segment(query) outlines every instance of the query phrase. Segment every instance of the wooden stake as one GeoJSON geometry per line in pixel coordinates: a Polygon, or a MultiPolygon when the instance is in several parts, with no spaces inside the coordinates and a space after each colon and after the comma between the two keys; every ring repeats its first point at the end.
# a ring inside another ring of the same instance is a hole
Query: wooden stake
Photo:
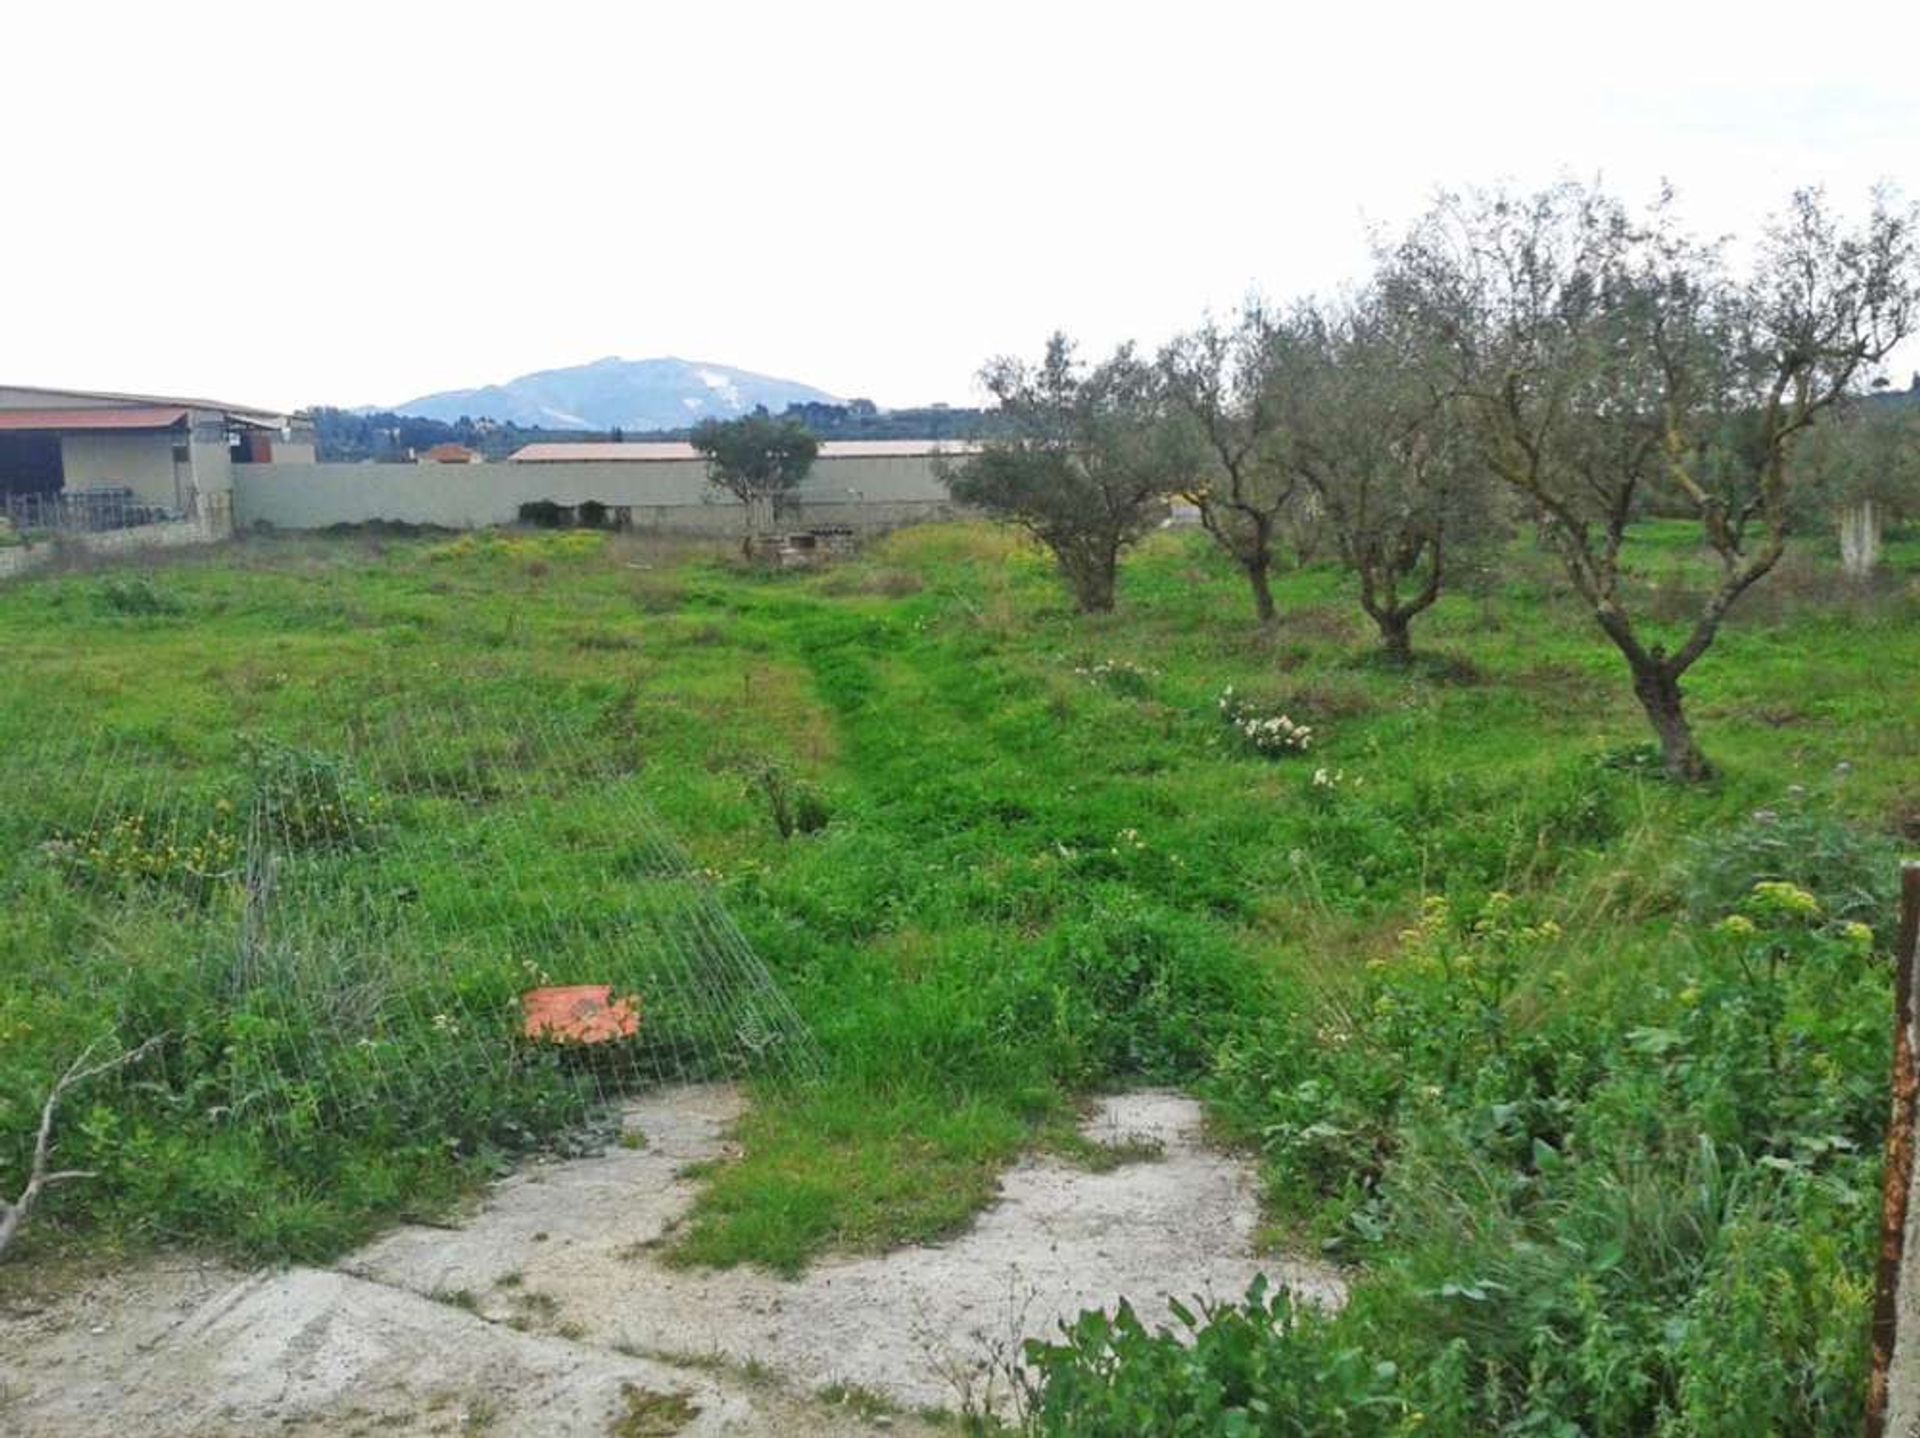
{"type": "Polygon", "coordinates": [[[1895,952],[1895,1021],[1891,1119],[1886,1141],[1881,1238],[1871,1336],[1872,1344],[1866,1422],[1866,1438],[1907,1438],[1920,1433],[1920,1271],[1920,1243],[1909,1243],[1915,1175],[1917,1118],[1920,1114],[1920,1034],[1916,1034],[1916,970],[1920,970],[1920,862],[1903,865],[1900,927],[1895,952]]]}

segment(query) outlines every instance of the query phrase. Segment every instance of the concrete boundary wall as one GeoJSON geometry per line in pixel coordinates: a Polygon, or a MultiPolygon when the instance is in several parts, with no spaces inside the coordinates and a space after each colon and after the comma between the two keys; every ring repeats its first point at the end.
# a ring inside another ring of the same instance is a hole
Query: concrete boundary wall
{"type": "MultiPolygon", "coordinates": [[[[521,504],[546,500],[570,507],[591,501],[631,509],[634,528],[715,535],[740,535],[745,529],[745,508],[710,485],[701,460],[433,465],[263,463],[233,467],[235,526],[306,530],[381,521],[466,529],[516,522],[521,504]]],[[[841,525],[864,529],[892,527],[958,513],[928,456],[906,457],[836,457],[817,460],[786,523],[795,527],[841,525]]]]}

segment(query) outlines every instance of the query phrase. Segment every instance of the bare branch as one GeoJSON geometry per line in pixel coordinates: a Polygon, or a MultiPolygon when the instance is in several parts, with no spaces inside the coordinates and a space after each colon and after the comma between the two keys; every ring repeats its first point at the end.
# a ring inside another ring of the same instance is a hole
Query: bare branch
{"type": "Polygon", "coordinates": [[[44,1190],[60,1183],[98,1176],[92,1170],[48,1170],[53,1131],[61,1100],[72,1089],[92,1079],[135,1064],[163,1043],[165,1035],[155,1035],[138,1046],[96,1063],[88,1063],[99,1041],[90,1042],[51,1088],[42,1108],[28,1178],[18,1197],[11,1201],[0,1200],[0,1255],[4,1255],[44,1190]]]}

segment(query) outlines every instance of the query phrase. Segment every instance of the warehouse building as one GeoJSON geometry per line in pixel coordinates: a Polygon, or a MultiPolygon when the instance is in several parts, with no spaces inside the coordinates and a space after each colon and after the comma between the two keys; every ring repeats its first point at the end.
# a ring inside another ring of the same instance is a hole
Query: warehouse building
{"type": "Polygon", "coordinates": [[[193,518],[218,531],[230,525],[235,467],[274,461],[314,461],[313,428],[305,416],[201,399],[0,384],[0,513],[23,527],[100,529],[193,518]]]}

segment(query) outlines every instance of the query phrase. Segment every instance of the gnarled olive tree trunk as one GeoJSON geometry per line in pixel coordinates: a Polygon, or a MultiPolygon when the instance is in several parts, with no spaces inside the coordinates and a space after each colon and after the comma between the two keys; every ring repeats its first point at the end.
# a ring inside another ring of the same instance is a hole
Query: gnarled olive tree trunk
{"type": "Polygon", "coordinates": [[[1636,658],[1629,654],[1634,691],[1660,743],[1664,772],[1675,782],[1692,783],[1708,778],[1712,770],[1695,740],[1684,711],[1680,677],[1669,660],[1658,657],[1636,658]]]}

